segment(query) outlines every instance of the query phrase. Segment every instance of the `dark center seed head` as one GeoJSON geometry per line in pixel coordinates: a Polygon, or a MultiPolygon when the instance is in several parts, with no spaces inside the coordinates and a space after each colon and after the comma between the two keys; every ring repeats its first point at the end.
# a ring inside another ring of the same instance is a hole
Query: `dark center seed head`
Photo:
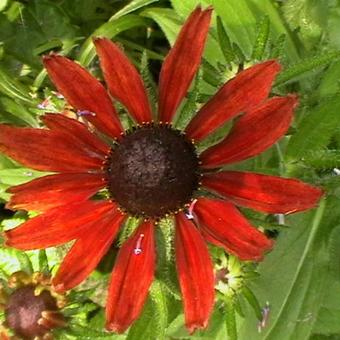
{"type": "Polygon", "coordinates": [[[37,322],[42,318],[42,312],[47,311],[57,311],[58,309],[55,300],[48,291],[42,291],[37,297],[34,293],[35,289],[34,286],[25,286],[14,291],[10,296],[5,311],[6,322],[9,328],[13,330],[16,335],[24,338],[25,339],[34,339],[35,337],[42,336],[50,330],[43,326],[37,322]]]}
{"type": "Polygon", "coordinates": [[[161,126],[143,126],[131,133],[126,135],[119,144],[112,149],[108,165],[108,176],[109,190],[114,200],[118,202],[121,207],[131,214],[152,218],[159,218],[168,213],[172,213],[191,201],[194,191],[198,188],[199,180],[199,162],[193,144],[177,131],[169,127],[160,125],[161,126]]]}

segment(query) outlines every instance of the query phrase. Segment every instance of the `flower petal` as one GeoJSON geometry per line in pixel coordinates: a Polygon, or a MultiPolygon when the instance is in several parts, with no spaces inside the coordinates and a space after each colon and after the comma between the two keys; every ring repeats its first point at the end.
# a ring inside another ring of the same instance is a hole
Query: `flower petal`
{"type": "Polygon", "coordinates": [[[206,175],[202,178],[202,185],[216,192],[238,205],[245,206],[257,210],[270,213],[290,213],[305,210],[314,207],[321,197],[323,193],[320,189],[307,184],[295,179],[290,179],[254,173],[233,171],[225,171],[214,174],[206,175]]]}
{"type": "Polygon", "coordinates": [[[194,332],[196,328],[206,328],[214,305],[214,275],[212,262],[206,245],[203,238],[200,233],[191,221],[182,213],[176,215],[176,239],[175,243],[176,251],[176,261],[179,280],[183,298],[185,315],[186,325],[190,333],[194,332]]]}
{"type": "Polygon", "coordinates": [[[160,121],[167,122],[171,122],[174,115],[178,107],[185,95],[190,85],[199,66],[208,32],[211,16],[212,9],[203,10],[198,6],[192,13],[186,21],[180,32],[174,45],[167,56],[163,64],[160,75],[159,84],[159,113],[160,121]]]}
{"type": "Polygon", "coordinates": [[[110,39],[104,38],[96,38],[94,41],[99,58],[104,77],[112,96],[123,104],[138,123],[150,122],[152,119],[151,109],[145,88],[142,79],[134,66],[124,54],[110,39]]]}
{"type": "Polygon", "coordinates": [[[136,231],[123,245],[118,254],[115,266],[112,274],[106,308],[106,328],[111,331],[123,333],[140,314],[147,296],[149,288],[153,280],[155,268],[155,258],[154,227],[153,222],[149,221],[143,223],[136,231]]]}
{"type": "Polygon", "coordinates": [[[243,116],[236,122],[229,135],[221,142],[202,153],[200,157],[204,167],[211,168],[226,164],[235,163],[256,155],[262,152],[274,144],[279,138],[283,136],[290,126],[293,114],[293,111],[297,104],[297,98],[291,95],[286,97],[274,97],[259,106],[243,116]]]}
{"type": "Polygon", "coordinates": [[[92,196],[105,185],[105,180],[101,174],[82,174],[60,174],[50,175],[35,179],[27,183],[9,188],[7,191],[13,194],[6,206],[8,209],[17,209],[34,210],[43,212],[55,207],[76,202],[84,201],[92,196]]]}
{"type": "Polygon", "coordinates": [[[227,82],[199,111],[190,122],[186,129],[186,133],[191,140],[200,141],[226,122],[242,112],[247,111],[255,107],[268,97],[273,81],[281,68],[277,61],[270,60],[251,67],[237,74],[236,77],[227,82]]]}
{"type": "Polygon", "coordinates": [[[0,151],[24,165],[34,169],[46,171],[75,172],[81,172],[91,170],[95,170],[100,171],[103,162],[103,158],[94,153],[82,148],[82,145],[78,143],[76,138],[59,131],[51,131],[46,129],[28,128],[22,128],[5,125],[0,124],[0,151]]]}
{"type": "Polygon", "coordinates": [[[25,250],[40,249],[59,245],[81,237],[85,237],[90,230],[96,227],[97,221],[110,210],[116,209],[116,205],[108,201],[86,201],[84,202],[76,203],[52,209],[43,214],[29,220],[18,227],[8,231],[5,233],[6,239],[6,245],[16,248],[25,250]]]}
{"type": "Polygon", "coordinates": [[[74,62],[60,55],[51,54],[43,58],[44,65],[52,81],[60,92],[61,92],[69,103],[75,108],[80,111],[85,111],[84,117],[102,132],[113,138],[118,138],[123,130],[117,114],[114,108],[110,98],[102,84],[86,70],[74,62]]]}
{"type": "Polygon", "coordinates": [[[70,134],[79,140],[79,142],[83,144],[89,148],[92,148],[94,152],[101,154],[104,158],[110,151],[110,147],[106,143],[101,140],[94,134],[90,132],[84,124],[74,119],[69,118],[61,114],[54,114],[50,113],[46,114],[41,118],[44,123],[49,129],[59,131],[70,134]]]}
{"type": "Polygon", "coordinates": [[[194,207],[194,212],[197,217],[199,227],[208,241],[224,248],[229,252],[237,256],[242,260],[249,260],[260,261],[263,257],[264,252],[272,248],[273,242],[248,222],[235,207],[234,205],[228,202],[220,200],[213,200],[200,197],[194,207]]]}
{"type": "Polygon", "coordinates": [[[86,237],[82,237],[76,240],[64,259],[57,273],[52,282],[57,291],[62,292],[73,288],[86,279],[97,266],[101,259],[105,255],[116,236],[126,216],[121,212],[112,210],[108,212],[96,222],[96,227],[91,230],[87,233],[86,237]]]}

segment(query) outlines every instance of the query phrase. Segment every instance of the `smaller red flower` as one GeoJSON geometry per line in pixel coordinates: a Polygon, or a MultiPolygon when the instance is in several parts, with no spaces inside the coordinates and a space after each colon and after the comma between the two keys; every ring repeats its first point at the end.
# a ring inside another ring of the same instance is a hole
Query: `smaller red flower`
{"type": "Polygon", "coordinates": [[[279,62],[272,60],[258,64],[243,71],[220,88],[216,95],[201,108],[183,132],[172,127],[171,123],[188,89],[199,66],[209,28],[211,9],[203,10],[199,6],[192,13],[182,28],[175,44],[166,58],[161,70],[159,84],[159,117],[154,123],[146,91],[138,72],[116,45],[106,38],[94,40],[104,77],[111,96],[123,104],[137,124],[136,128],[125,133],[110,97],[101,83],[78,64],[64,57],[53,54],[44,58],[44,64],[53,83],[66,99],[96,130],[92,132],[82,123],[59,114],[46,114],[42,119],[48,129],[17,128],[5,125],[0,125],[0,151],[28,167],[56,173],[10,189],[12,196],[7,206],[13,209],[32,209],[42,213],[17,228],[6,232],[7,245],[26,250],[50,247],[75,240],[53,280],[54,287],[60,291],[71,289],[84,280],[95,269],[103,255],[107,252],[128,215],[139,216],[143,220],[132,236],[121,247],[112,273],[106,310],[107,329],[123,333],[140,314],[155,273],[155,250],[154,229],[157,221],[168,215],[174,216],[176,231],[175,241],[178,276],[183,298],[186,323],[189,332],[206,327],[214,305],[214,273],[206,241],[221,247],[243,260],[261,261],[265,252],[272,248],[273,242],[246,220],[236,206],[244,206],[268,213],[289,213],[304,210],[315,206],[322,194],[321,190],[296,180],[238,171],[220,171],[217,167],[245,160],[266,150],[285,134],[291,122],[297,99],[294,95],[268,98],[273,81],[280,69],[279,62]],[[241,114],[228,135],[221,142],[198,154],[195,145],[225,123],[241,114]],[[105,200],[90,199],[104,187],[111,196],[105,200]],[[199,186],[218,195],[221,199],[202,197],[199,186]]]}

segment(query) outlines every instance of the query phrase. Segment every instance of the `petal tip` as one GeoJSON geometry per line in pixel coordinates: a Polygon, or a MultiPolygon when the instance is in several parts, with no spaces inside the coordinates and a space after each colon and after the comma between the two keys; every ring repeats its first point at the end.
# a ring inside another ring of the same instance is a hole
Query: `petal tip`
{"type": "Polygon", "coordinates": [[[96,37],[92,37],[92,40],[95,45],[105,41],[109,40],[109,39],[103,36],[94,36],[96,37]]]}
{"type": "Polygon", "coordinates": [[[98,55],[98,52],[102,49],[103,49],[107,48],[112,47],[111,45],[116,48],[117,48],[116,44],[110,39],[104,36],[97,36],[99,37],[93,37],[92,39],[94,45],[95,45],[98,55]]]}
{"type": "Polygon", "coordinates": [[[53,56],[50,54],[46,54],[48,55],[43,55],[42,57],[42,61],[45,62],[50,60],[50,58],[51,60],[53,56]]]}
{"type": "Polygon", "coordinates": [[[262,257],[261,261],[263,259],[264,255],[271,251],[274,248],[275,242],[274,240],[267,238],[267,242],[268,241],[266,246],[264,246],[263,251],[262,257]]]}
{"type": "Polygon", "coordinates": [[[209,5],[209,6],[205,8],[203,12],[208,14],[212,14],[211,13],[214,9],[212,5],[209,5]]]}
{"type": "Polygon", "coordinates": [[[294,109],[295,108],[299,105],[299,98],[298,94],[292,93],[293,94],[288,94],[286,98],[290,101],[294,109]]]}
{"type": "Polygon", "coordinates": [[[4,191],[7,193],[13,193],[13,187],[9,187],[4,191]]]}
{"type": "Polygon", "coordinates": [[[105,326],[106,330],[111,332],[120,333],[118,334],[124,333],[124,331],[128,328],[113,322],[107,322],[105,326]]]}
{"type": "Polygon", "coordinates": [[[50,52],[49,54],[45,55],[42,56],[42,59],[43,63],[49,62],[56,59],[61,58],[62,58],[62,56],[54,52],[50,52]]]}
{"type": "Polygon", "coordinates": [[[286,214],[295,213],[293,212],[303,211],[309,209],[317,208],[319,206],[321,198],[326,195],[327,191],[323,188],[316,187],[311,185],[309,185],[309,190],[310,202],[308,202],[306,206],[302,209],[300,209],[296,211],[289,212],[286,214]]]}
{"type": "Polygon", "coordinates": [[[9,231],[5,231],[0,234],[2,241],[3,239],[2,245],[6,247],[12,247],[11,241],[9,235],[9,231]]]}
{"type": "Polygon", "coordinates": [[[259,249],[259,255],[255,256],[252,258],[244,259],[247,260],[255,262],[260,262],[264,260],[265,255],[273,249],[275,242],[274,240],[267,238],[266,237],[267,243],[266,245],[263,245],[262,249],[259,249]]]}
{"type": "Polygon", "coordinates": [[[59,282],[56,281],[58,280],[53,279],[52,282],[53,287],[56,292],[60,293],[64,293],[67,289],[64,284],[65,283],[59,282]]]}
{"type": "MultiPolygon", "coordinates": [[[[12,203],[10,198],[10,201],[5,204],[5,209],[10,210],[16,210],[15,205],[14,203],[13,205],[13,201],[12,203]]],[[[6,191],[6,192],[11,193],[10,191],[7,191],[8,189],[6,191]]]]}
{"type": "Polygon", "coordinates": [[[200,6],[195,9],[199,9],[198,14],[200,18],[200,20],[208,19],[210,23],[210,19],[213,11],[213,7],[214,6],[210,5],[204,9],[200,6]]]}
{"type": "Polygon", "coordinates": [[[264,65],[265,65],[272,68],[277,72],[280,72],[282,69],[282,65],[280,63],[277,59],[271,59],[269,60],[265,62],[264,61],[264,65]]]}
{"type": "Polygon", "coordinates": [[[208,320],[204,320],[202,321],[194,321],[187,324],[186,323],[186,328],[187,328],[190,335],[191,335],[197,330],[202,329],[206,329],[208,325],[208,320]]]}
{"type": "Polygon", "coordinates": [[[322,197],[325,196],[327,192],[326,191],[324,188],[316,187],[314,187],[316,191],[316,202],[319,202],[322,197]]]}
{"type": "Polygon", "coordinates": [[[193,11],[194,12],[200,12],[200,14],[202,13],[211,12],[213,10],[213,6],[211,5],[206,6],[208,7],[203,8],[201,4],[198,4],[193,11]]]}

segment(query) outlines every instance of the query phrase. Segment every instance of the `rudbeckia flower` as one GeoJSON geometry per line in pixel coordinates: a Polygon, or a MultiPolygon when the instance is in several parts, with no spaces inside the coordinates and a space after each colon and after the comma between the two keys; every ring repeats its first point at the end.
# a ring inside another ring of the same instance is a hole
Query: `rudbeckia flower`
{"type": "Polygon", "coordinates": [[[47,55],[43,61],[51,80],[70,105],[80,112],[90,124],[91,130],[80,122],[60,114],[46,114],[42,119],[47,129],[23,128],[4,125],[0,126],[0,150],[25,166],[54,173],[8,190],[13,194],[8,204],[8,208],[40,211],[40,215],[31,219],[20,226],[6,232],[6,245],[25,250],[51,247],[75,240],[53,280],[54,287],[60,292],[73,288],[87,278],[107,251],[128,216],[142,217],[142,221],[131,237],[123,244],[117,256],[111,278],[106,309],[107,329],[123,333],[140,314],[154,276],[156,255],[154,232],[158,220],[171,215],[175,221],[175,251],[179,282],[183,298],[186,324],[189,331],[206,327],[214,305],[214,273],[206,242],[211,242],[243,260],[261,261],[265,252],[272,248],[273,242],[244,218],[236,206],[251,208],[267,213],[290,213],[314,207],[322,194],[320,190],[297,180],[239,171],[220,171],[221,166],[236,163],[263,152],[285,134],[291,122],[297,99],[294,95],[268,98],[274,78],[280,70],[280,65],[274,60],[263,62],[245,70],[229,81],[201,108],[183,131],[176,130],[171,123],[199,67],[210,23],[211,9],[202,10],[199,6],[192,13],[182,28],[176,42],[164,61],[160,74],[158,114],[154,116],[141,77],[117,45],[105,38],[97,38],[94,42],[108,90],[91,74],[75,62],[56,54],[47,55]],[[224,124],[237,116],[230,133],[219,143],[198,154],[195,145],[224,124]],[[137,125],[135,129],[124,131],[111,98],[121,102],[137,125]],[[93,199],[94,195],[105,187],[109,193],[109,199],[93,199]],[[213,198],[201,195],[200,187],[213,193],[213,198]]]}
{"type": "Polygon", "coordinates": [[[40,272],[36,272],[31,275],[23,271],[19,271],[10,275],[7,281],[3,279],[0,289],[1,303],[1,307],[4,312],[4,321],[0,325],[0,339],[4,340],[23,339],[27,340],[34,339],[53,339],[53,329],[67,326],[67,320],[63,313],[63,308],[67,305],[67,301],[64,295],[58,294],[51,286],[50,276],[40,272]],[[11,331],[16,336],[9,336],[11,331]]]}

